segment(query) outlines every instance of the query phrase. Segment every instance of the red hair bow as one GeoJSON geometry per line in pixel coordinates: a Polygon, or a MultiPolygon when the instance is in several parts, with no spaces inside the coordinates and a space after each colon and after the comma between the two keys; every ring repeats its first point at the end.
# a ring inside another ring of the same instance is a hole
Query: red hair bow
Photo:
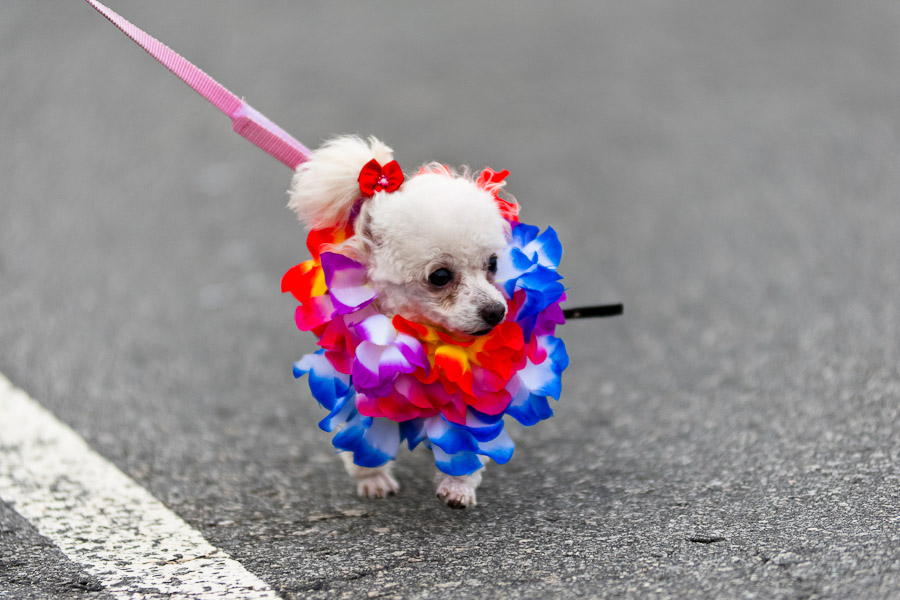
{"type": "Polygon", "coordinates": [[[370,197],[379,191],[392,192],[398,189],[404,180],[404,176],[400,167],[396,160],[391,161],[383,166],[374,158],[362,167],[358,178],[360,190],[363,197],[370,197]]]}

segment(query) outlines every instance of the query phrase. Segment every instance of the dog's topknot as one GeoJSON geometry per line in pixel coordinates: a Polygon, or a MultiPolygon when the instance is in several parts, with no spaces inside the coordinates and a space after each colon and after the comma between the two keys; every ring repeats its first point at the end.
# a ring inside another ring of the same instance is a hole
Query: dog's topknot
{"type": "Polygon", "coordinates": [[[353,204],[360,196],[358,177],[363,166],[374,158],[383,165],[393,160],[393,150],[373,136],[365,140],[357,136],[342,136],[327,141],[313,153],[310,159],[299,166],[292,180],[288,206],[307,227],[312,230],[344,225],[348,222],[353,204]]]}

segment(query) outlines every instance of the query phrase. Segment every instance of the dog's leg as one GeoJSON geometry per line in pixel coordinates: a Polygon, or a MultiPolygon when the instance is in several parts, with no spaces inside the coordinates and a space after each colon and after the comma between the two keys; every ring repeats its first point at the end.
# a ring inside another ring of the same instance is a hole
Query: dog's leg
{"type": "Polygon", "coordinates": [[[391,476],[391,462],[379,467],[373,468],[361,467],[354,464],[352,458],[352,453],[343,451],[340,455],[343,461],[345,468],[349,475],[357,481],[357,492],[360,497],[371,498],[383,498],[396,493],[399,489],[399,483],[391,476]]]}
{"type": "MultiPolygon", "coordinates": [[[[477,504],[475,490],[481,483],[484,467],[471,474],[463,476],[453,476],[437,471],[435,480],[438,484],[437,491],[437,497],[447,504],[450,508],[463,509],[477,504]]],[[[487,457],[480,457],[483,465],[488,461],[487,457]]]]}

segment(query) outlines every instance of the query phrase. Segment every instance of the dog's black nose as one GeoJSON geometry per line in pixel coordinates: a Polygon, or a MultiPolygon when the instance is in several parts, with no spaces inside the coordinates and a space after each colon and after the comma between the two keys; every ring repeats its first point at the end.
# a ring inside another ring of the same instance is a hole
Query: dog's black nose
{"type": "Polygon", "coordinates": [[[486,324],[492,327],[497,325],[504,319],[506,312],[506,306],[500,303],[493,303],[483,307],[480,311],[480,315],[486,324]]]}

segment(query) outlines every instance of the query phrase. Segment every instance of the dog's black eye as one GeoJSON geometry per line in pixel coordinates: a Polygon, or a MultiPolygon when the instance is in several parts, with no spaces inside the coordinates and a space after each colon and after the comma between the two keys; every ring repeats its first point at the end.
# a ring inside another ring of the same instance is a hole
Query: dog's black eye
{"type": "Polygon", "coordinates": [[[497,264],[498,258],[496,255],[492,255],[489,260],[488,271],[492,273],[496,273],[498,267],[497,264]]]}
{"type": "Polygon", "coordinates": [[[439,268],[429,275],[428,279],[431,284],[437,287],[443,287],[452,281],[453,275],[451,271],[445,268],[439,268]]]}

